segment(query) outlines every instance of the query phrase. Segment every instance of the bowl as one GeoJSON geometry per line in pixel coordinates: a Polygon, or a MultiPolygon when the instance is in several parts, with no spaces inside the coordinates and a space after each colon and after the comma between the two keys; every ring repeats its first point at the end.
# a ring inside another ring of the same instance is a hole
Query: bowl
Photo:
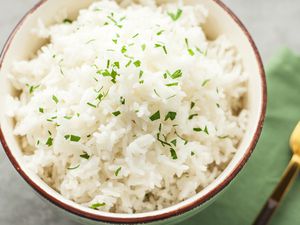
{"type": "Polygon", "coordinates": [[[5,107],[10,107],[4,105],[4,96],[8,94],[16,95],[15,91],[8,79],[8,72],[13,61],[27,58],[39,49],[44,43],[31,33],[31,29],[37,25],[38,19],[42,19],[47,24],[52,24],[56,14],[62,9],[66,9],[69,17],[76,18],[79,9],[87,7],[93,0],[42,0],[26,14],[13,31],[3,49],[0,59],[0,110],[0,120],[1,124],[0,133],[0,138],[4,149],[11,162],[18,172],[29,185],[45,199],[52,203],[54,207],[72,217],[79,222],[95,224],[113,223],[134,224],[140,223],[159,224],[169,224],[179,222],[193,215],[202,210],[212,202],[225,190],[240,171],[250,156],[257,142],[261,132],[265,115],[267,97],[265,75],[261,59],[257,49],[250,35],[244,26],[236,16],[219,0],[187,0],[187,4],[192,4],[196,1],[204,5],[209,11],[209,16],[207,22],[203,27],[209,39],[212,39],[221,34],[226,34],[232,41],[239,51],[243,61],[245,69],[249,75],[249,89],[247,99],[247,105],[249,112],[249,121],[246,133],[240,144],[237,152],[232,160],[220,176],[204,189],[194,196],[182,202],[164,209],[144,213],[130,214],[111,213],[98,211],[84,207],[72,201],[65,198],[51,188],[36,175],[27,169],[22,161],[21,147],[17,139],[13,134],[14,121],[4,115],[5,107]]]}

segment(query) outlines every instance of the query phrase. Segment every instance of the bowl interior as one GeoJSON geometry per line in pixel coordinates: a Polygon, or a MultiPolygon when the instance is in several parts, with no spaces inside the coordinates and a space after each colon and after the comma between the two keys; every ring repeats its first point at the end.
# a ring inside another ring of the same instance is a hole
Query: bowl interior
{"type": "Polygon", "coordinates": [[[247,99],[247,105],[250,115],[247,131],[238,149],[238,151],[228,166],[216,180],[196,195],[185,201],[165,209],[159,210],[153,212],[136,214],[132,215],[128,214],[115,214],[88,209],[66,199],[46,185],[39,177],[31,172],[23,166],[20,146],[17,139],[13,136],[13,121],[5,116],[5,104],[4,98],[8,93],[14,95],[16,94],[7,78],[13,61],[23,59],[27,59],[41,47],[45,41],[37,38],[31,33],[32,28],[37,26],[38,19],[44,20],[47,25],[53,23],[58,12],[64,10],[70,18],[75,18],[81,8],[87,7],[94,0],[63,0],[65,1],[57,0],[47,1],[43,0],[36,9],[31,11],[14,32],[4,50],[0,62],[3,60],[0,70],[0,110],[1,128],[6,143],[4,147],[9,148],[11,153],[11,159],[19,171],[23,171],[23,177],[32,181],[37,185],[39,189],[54,197],[57,201],[62,202],[70,206],[89,213],[93,215],[101,215],[116,218],[144,217],[151,215],[159,215],[168,212],[177,210],[215,192],[216,188],[220,187],[225,180],[231,180],[234,176],[233,171],[242,166],[243,162],[248,156],[258,137],[264,112],[264,96],[265,90],[263,72],[256,50],[242,28],[238,24],[236,20],[223,8],[214,0],[187,0],[188,4],[201,3],[209,10],[209,16],[204,28],[209,38],[212,39],[222,34],[226,34],[231,41],[235,44],[243,60],[245,69],[249,75],[249,91],[247,99]]]}

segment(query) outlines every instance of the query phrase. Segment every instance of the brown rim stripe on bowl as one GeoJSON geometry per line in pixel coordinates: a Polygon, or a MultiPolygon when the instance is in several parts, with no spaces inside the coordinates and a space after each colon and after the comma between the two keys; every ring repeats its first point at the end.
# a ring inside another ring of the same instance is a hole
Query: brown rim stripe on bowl
{"type": "MultiPolygon", "coordinates": [[[[239,172],[243,167],[249,158],[255,147],[261,133],[266,111],[267,93],[265,74],[261,58],[257,48],[251,36],[244,25],[230,9],[223,3],[219,0],[211,0],[221,7],[235,22],[240,28],[246,36],[255,54],[256,60],[259,67],[260,75],[262,86],[262,102],[259,122],[256,128],[254,136],[243,157],[227,177],[216,187],[208,193],[192,202],[181,207],[181,208],[157,215],[141,217],[119,218],[106,216],[90,213],[76,208],[63,202],[49,194],[35,183],[21,168],[8,146],[4,137],[1,127],[0,128],[0,140],[9,159],[15,168],[25,181],[43,197],[59,207],[69,212],[88,219],[110,223],[125,223],[129,224],[138,223],[145,223],[170,218],[170,217],[182,214],[194,208],[203,204],[216,195],[226,187],[239,172]]],[[[48,0],[42,0],[37,4],[28,12],[24,16],[17,25],[9,37],[1,53],[0,60],[0,70],[5,57],[5,56],[15,35],[27,17],[35,11],[48,0]]]]}

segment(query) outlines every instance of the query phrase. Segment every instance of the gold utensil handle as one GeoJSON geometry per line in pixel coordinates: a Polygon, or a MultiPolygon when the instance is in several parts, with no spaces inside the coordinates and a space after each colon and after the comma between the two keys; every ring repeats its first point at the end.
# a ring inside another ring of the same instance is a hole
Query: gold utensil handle
{"type": "Polygon", "coordinates": [[[285,194],[286,193],[287,193],[290,187],[293,183],[299,172],[299,166],[300,158],[298,155],[294,154],[287,167],[280,181],[260,212],[255,221],[252,225],[267,225],[275,211],[278,207],[280,202],[285,194]]]}

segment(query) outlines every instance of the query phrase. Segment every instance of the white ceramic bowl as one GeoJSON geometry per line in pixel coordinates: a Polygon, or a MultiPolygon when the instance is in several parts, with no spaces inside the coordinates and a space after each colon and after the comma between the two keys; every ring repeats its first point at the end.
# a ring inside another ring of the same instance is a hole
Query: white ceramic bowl
{"type": "MultiPolygon", "coordinates": [[[[16,94],[7,78],[7,74],[11,67],[13,61],[27,58],[41,47],[44,42],[36,38],[31,32],[31,29],[37,25],[38,19],[42,19],[47,24],[51,24],[56,14],[62,9],[66,9],[69,16],[75,18],[79,9],[87,7],[93,0],[43,0],[27,13],[14,30],[8,40],[4,48],[0,58],[0,120],[1,124],[0,133],[0,138],[7,155],[16,169],[25,180],[42,196],[51,202],[63,211],[72,216],[79,221],[94,224],[102,224],[102,222],[119,223],[142,223],[147,222],[151,224],[167,224],[181,221],[201,210],[217,197],[222,190],[234,179],[246,162],[254,148],[259,137],[262,127],[265,114],[266,102],[266,87],[265,76],[260,56],[252,39],[246,29],[235,15],[219,0],[194,0],[203,4],[209,11],[209,17],[205,26],[205,30],[209,38],[214,38],[221,34],[226,34],[236,46],[242,57],[245,68],[250,76],[248,99],[248,108],[250,113],[249,124],[247,131],[233,159],[227,167],[217,179],[203,190],[194,196],[184,201],[170,207],[164,209],[151,212],[134,214],[123,214],[102,212],[90,209],[77,204],[63,197],[43,182],[38,176],[27,169],[22,162],[22,155],[19,143],[13,134],[13,121],[4,115],[5,108],[3,99],[6,94],[16,94]]],[[[193,4],[193,0],[188,0],[189,4],[193,4]]]]}

